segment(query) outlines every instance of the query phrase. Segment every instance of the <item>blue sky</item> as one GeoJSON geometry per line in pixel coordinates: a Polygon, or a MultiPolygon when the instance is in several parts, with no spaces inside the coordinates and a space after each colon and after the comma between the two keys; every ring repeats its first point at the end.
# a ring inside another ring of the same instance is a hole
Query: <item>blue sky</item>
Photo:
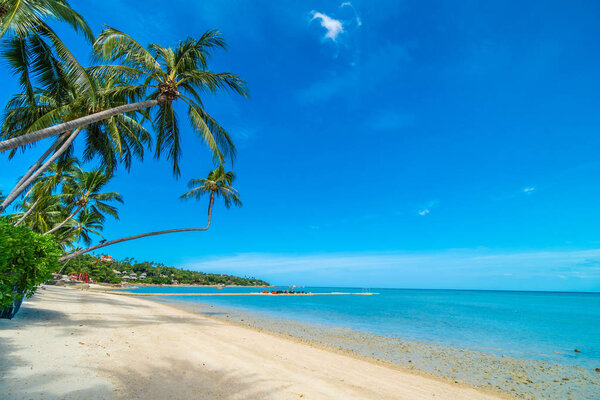
{"type": "MultiPolygon", "coordinates": [[[[206,108],[233,135],[240,154],[234,168],[245,207],[228,211],[218,205],[209,232],[164,236],[131,242],[105,249],[113,256],[157,261],[193,269],[257,276],[279,284],[550,290],[600,290],[600,100],[599,5],[594,1],[550,2],[336,1],[170,1],[169,12],[163,12],[163,1],[90,0],[73,3],[97,34],[105,23],[127,32],[142,42],[170,45],[213,28],[223,31],[230,49],[216,54],[210,64],[213,71],[233,71],[248,81],[252,97],[246,100],[225,94],[206,98],[206,108]]],[[[147,231],[204,225],[207,204],[178,201],[188,179],[204,176],[212,166],[208,151],[188,128],[183,133],[182,177],[174,180],[167,160],[153,160],[149,155],[128,172],[121,168],[111,186],[125,197],[120,220],[107,223],[104,236],[109,239],[147,231]]],[[[0,188],[6,192],[42,148],[8,161],[0,157],[0,188]]],[[[4,65],[0,67],[1,103],[17,90],[4,65]]],[[[83,61],[90,57],[85,44],[66,29],[60,30],[83,61]]]]}

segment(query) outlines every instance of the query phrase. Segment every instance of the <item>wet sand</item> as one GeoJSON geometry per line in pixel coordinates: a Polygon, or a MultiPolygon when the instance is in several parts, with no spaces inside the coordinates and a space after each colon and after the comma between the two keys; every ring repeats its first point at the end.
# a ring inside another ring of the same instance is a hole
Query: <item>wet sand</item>
{"type": "Polygon", "coordinates": [[[233,324],[144,299],[55,287],[49,287],[24,303],[22,310],[14,320],[0,320],[0,390],[3,399],[307,399],[458,399],[489,400],[507,397],[459,384],[326,350],[319,347],[233,324]]]}
{"type": "Polygon", "coordinates": [[[571,400],[588,399],[600,399],[600,372],[576,366],[554,364],[533,359],[533,355],[525,354],[520,358],[490,352],[456,348],[451,346],[409,341],[387,336],[379,336],[349,329],[332,327],[288,319],[276,318],[265,315],[195,302],[181,301],[168,298],[155,298],[154,300],[222,320],[277,334],[281,336],[351,355],[412,371],[417,371],[441,378],[449,382],[462,383],[507,395],[525,399],[571,400]]]}

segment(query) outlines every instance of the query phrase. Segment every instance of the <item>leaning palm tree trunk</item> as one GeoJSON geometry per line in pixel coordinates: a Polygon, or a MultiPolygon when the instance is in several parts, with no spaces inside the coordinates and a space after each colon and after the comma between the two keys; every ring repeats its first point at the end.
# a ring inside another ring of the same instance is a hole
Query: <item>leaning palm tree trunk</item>
{"type": "Polygon", "coordinates": [[[7,196],[5,200],[0,206],[0,213],[2,213],[29,185],[34,182],[37,177],[41,174],[62,154],[68,149],[74,140],[83,128],[77,128],[70,136],[48,161],[45,163],[23,183],[19,187],[15,189],[7,196]]]}
{"type": "Polygon", "coordinates": [[[27,172],[14,187],[13,190],[17,189],[37,170],[51,153],[53,152],[55,148],[69,136],[68,134],[63,134],[58,140],[54,142],[52,146],[49,147],[46,151],[30,168],[27,172]]]}
{"type": "Polygon", "coordinates": [[[33,132],[0,142],[0,152],[12,149],[69,131],[82,128],[86,126],[112,117],[117,115],[135,111],[151,107],[158,104],[163,100],[159,98],[156,100],[149,100],[141,102],[123,105],[69,121],[33,132]]]}
{"type": "Polygon", "coordinates": [[[22,223],[23,223],[26,218],[31,214],[40,201],[39,199],[34,202],[34,203],[23,215],[14,225],[14,226],[18,226],[22,223]]]}
{"type": "Polygon", "coordinates": [[[205,231],[209,229],[211,222],[213,203],[214,205],[214,193],[211,194],[208,210],[208,216],[207,225],[203,228],[199,228],[177,229],[154,232],[147,233],[123,238],[110,241],[83,249],[67,255],[59,259],[59,262],[63,263],[78,256],[100,248],[106,247],[114,244],[146,237],[159,235],[172,233],[196,231],[205,231]]]}
{"type": "Polygon", "coordinates": [[[84,207],[82,203],[81,205],[79,205],[77,209],[72,213],[63,221],[58,225],[50,230],[44,233],[44,235],[52,234],[61,228],[69,221],[84,207]]]}

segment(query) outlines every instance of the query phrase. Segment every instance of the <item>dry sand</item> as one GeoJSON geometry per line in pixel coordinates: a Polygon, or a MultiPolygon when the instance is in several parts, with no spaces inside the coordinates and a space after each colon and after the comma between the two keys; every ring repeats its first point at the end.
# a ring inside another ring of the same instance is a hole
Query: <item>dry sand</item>
{"type": "Polygon", "coordinates": [[[0,320],[0,398],[5,399],[296,399],[445,399],[459,400],[498,399],[498,395],[373,363],[243,327],[230,324],[143,299],[48,286],[23,304],[23,308],[14,320],[0,320]]]}

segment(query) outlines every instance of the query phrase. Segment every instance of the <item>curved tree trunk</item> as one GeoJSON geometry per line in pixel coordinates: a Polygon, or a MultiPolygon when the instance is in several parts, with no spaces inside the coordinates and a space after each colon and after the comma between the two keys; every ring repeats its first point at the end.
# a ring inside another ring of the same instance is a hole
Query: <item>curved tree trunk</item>
{"type": "Polygon", "coordinates": [[[82,128],[90,124],[98,122],[112,117],[116,115],[148,108],[159,104],[161,100],[146,100],[146,101],[124,105],[79,118],[33,132],[0,142],[0,152],[16,148],[28,144],[69,131],[82,128]]]}
{"type": "Polygon", "coordinates": [[[67,255],[59,259],[59,262],[63,263],[78,256],[100,248],[106,247],[114,244],[146,237],[172,233],[196,231],[205,231],[209,229],[211,222],[213,203],[214,205],[214,191],[211,195],[208,210],[208,218],[206,228],[199,228],[177,229],[154,232],[147,233],[123,238],[110,241],[83,249],[67,255]]]}
{"type": "Polygon", "coordinates": [[[51,158],[47,161],[20,186],[12,191],[6,198],[4,202],[0,206],[0,213],[2,213],[29,185],[34,182],[37,177],[42,173],[62,154],[68,149],[74,140],[80,132],[82,128],[78,128],[80,129],[75,130],[71,135],[55,153],[51,158]]]}
{"type": "Polygon", "coordinates": [[[44,233],[44,235],[52,234],[61,228],[77,214],[83,207],[83,205],[79,205],[77,209],[71,214],[62,222],[58,225],[50,230],[44,233]]]}
{"type": "Polygon", "coordinates": [[[63,134],[59,139],[54,142],[52,146],[48,148],[44,154],[34,163],[23,177],[19,181],[12,190],[18,189],[39,167],[40,167],[45,160],[54,150],[64,139],[68,138],[69,134],[63,134]]]}
{"type": "Polygon", "coordinates": [[[34,209],[38,204],[40,200],[39,199],[34,202],[34,203],[24,214],[14,225],[14,226],[18,226],[22,223],[23,223],[26,218],[31,214],[34,209]]]}

